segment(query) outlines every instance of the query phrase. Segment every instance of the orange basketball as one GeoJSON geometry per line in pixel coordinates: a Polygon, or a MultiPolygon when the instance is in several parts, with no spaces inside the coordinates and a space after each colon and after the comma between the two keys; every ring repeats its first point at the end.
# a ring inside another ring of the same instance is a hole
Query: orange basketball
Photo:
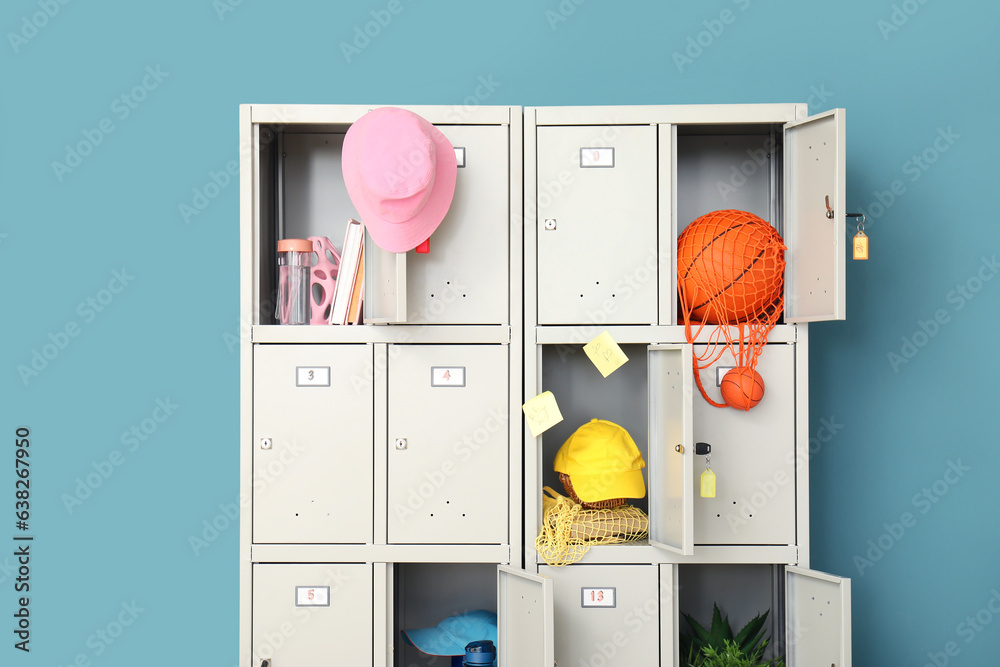
{"type": "Polygon", "coordinates": [[[759,403],[764,394],[764,383],[760,374],[748,367],[736,367],[729,370],[723,377],[720,387],[723,399],[732,408],[748,411],[759,403]]]}
{"type": "Polygon", "coordinates": [[[782,300],[785,246],[778,232],[766,222],[752,213],[735,210],[720,210],[701,216],[689,224],[678,237],[678,288],[683,307],[690,312],[690,320],[716,324],[733,324],[756,320],[771,320],[782,300]]]}

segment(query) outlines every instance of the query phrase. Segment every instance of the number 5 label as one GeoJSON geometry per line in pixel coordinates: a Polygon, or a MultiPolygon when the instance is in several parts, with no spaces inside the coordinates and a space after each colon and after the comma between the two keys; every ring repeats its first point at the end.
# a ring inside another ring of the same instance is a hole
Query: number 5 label
{"type": "Polygon", "coordinates": [[[606,588],[585,588],[582,588],[582,607],[589,607],[612,608],[616,607],[615,596],[616,590],[614,587],[606,588]]]}
{"type": "Polygon", "coordinates": [[[321,606],[325,607],[330,605],[330,587],[326,586],[295,586],[295,602],[296,606],[321,606]]]}

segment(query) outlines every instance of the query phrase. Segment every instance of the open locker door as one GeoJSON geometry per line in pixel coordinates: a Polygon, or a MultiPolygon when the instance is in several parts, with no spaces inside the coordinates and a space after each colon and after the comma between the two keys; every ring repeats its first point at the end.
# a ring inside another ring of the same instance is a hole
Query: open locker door
{"type": "Polygon", "coordinates": [[[498,630],[497,663],[499,667],[551,667],[554,663],[554,621],[552,580],[508,566],[498,565],[498,630]]]}
{"type": "Polygon", "coordinates": [[[377,246],[366,230],[364,239],[363,312],[364,323],[372,324],[405,323],[407,319],[406,262],[407,254],[390,252],[377,246]]]}
{"type": "Polygon", "coordinates": [[[850,579],[838,577],[808,569],[790,566],[786,570],[786,664],[790,667],[852,667],[851,611],[850,579]]]}
{"type": "Polygon", "coordinates": [[[846,210],[845,109],[834,110],[784,125],[784,216],[783,235],[786,247],[785,294],[785,322],[806,322],[844,319],[846,315],[846,210]]]}
{"type": "Polygon", "coordinates": [[[651,545],[681,555],[693,554],[694,539],[693,426],[692,349],[691,345],[651,345],[647,347],[648,367],[648,441],[647,496],[649,500],[649,541],[651,545]]]}

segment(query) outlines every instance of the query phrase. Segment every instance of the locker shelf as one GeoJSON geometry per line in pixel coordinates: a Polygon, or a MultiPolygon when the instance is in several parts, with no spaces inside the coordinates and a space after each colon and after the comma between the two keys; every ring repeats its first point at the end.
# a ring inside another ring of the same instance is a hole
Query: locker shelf
{"type": "Polygon", "coordinates": [[[253,343],[443,343],[511,343],[511,327],[504,325],[439,325],[335,326],[309,326],[253,325],[251,334],[253,343]]]}
{"type": "MultiPolygon", "coordinates": [[[[556,325],[540,326],[534,328],[534,342],[539,345],[553,344],[582,345],[588,342],[605,330],[619,343],[645,344],[650,343],[681,343],[686,342],[685,328],[681,325],[663,326],[656,325],[636,326],[587,324],[589,325],[561,326],[556,325]]],[[[771,332],[768,338],[768,343],[792,343],[796,341],[797,332],[794,325],[778,325],[771,332]]],[[[694,340],[697,343],[709,343],[714,327],[705,327],[694,340]]],[[[736,327],[729,327],[730,335],[735,338],[739,335],[736,327]]]]}
{"type": "Polygon", "coordinates": [[[251,550],[251,561],[264,563],[301,562],[319,563],[326,562],[399,562],[485,563],[498,564],[511,562],[511,547],[507,545],[424,545],[396,545],[374,544],[340,545],[300,544],[253,544],[251,550]]]}

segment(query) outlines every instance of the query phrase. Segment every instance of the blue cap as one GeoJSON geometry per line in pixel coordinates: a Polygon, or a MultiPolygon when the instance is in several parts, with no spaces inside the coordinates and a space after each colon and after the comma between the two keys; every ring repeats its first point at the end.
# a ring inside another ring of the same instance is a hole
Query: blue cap
{"type": "Polygon", "coordinates": [[[446,618],[433,628],[404,630],[403,634],[410,643],[425,654],[440,656],[465,656],[467,644],[475,641],[488,640],[495,644],[497,640],[497,618],[495,612],[476,610],[446,618]]]}

